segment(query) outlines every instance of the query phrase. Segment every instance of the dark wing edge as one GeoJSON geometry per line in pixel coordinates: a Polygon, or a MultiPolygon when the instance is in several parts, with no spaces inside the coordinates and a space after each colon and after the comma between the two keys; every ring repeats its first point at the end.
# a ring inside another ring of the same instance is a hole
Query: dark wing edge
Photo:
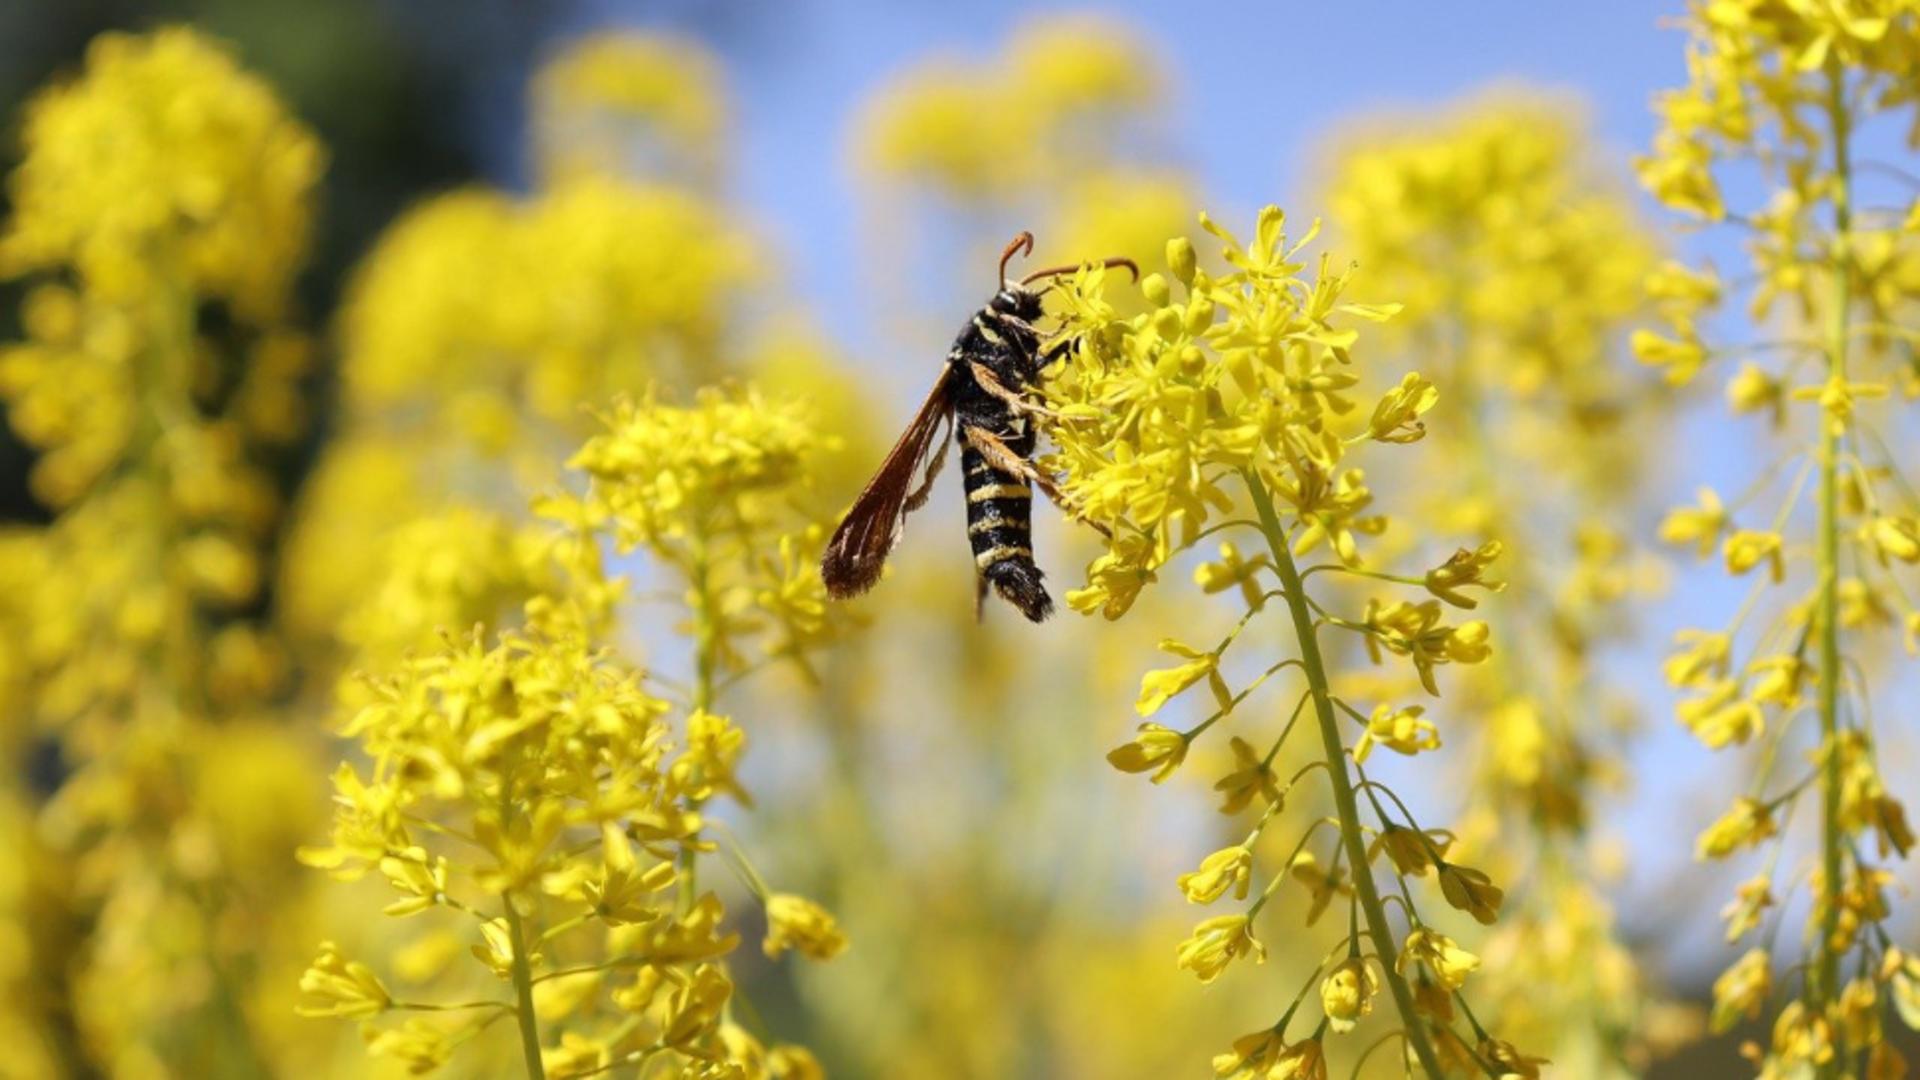
{"type": "Polygon", "coordinates": [[[869,590],[879,579],[887,558],[901,534],[905,515],[923,504],[933,475],[931,470],[917,491],[912,488],[914,478],[926,462],[942,423],[948,419],[952,406],[949,391],[951,368],[945,368],[929,395],[865,488],[853,503],[827,545],[821,561],[821,577],[830,597],[848,598],[869,590]]]}

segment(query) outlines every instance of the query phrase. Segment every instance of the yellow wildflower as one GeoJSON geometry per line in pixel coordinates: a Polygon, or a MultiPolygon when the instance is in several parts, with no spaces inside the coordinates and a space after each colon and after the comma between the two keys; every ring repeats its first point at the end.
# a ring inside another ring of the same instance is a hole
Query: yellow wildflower
{"type": "Polygon", "coordinates": [[[1192,971],[1203,983],[1211,983],[1238,957],[1251,955],[1256,963],[1264,962],[1266,949],[1252,934],[1249,917],[1245,915],[1225,915],[1208,919],[1197,925],[1189,938],[1180,945],[1177,951],[1178,967],[1192,971]]]}
{"type": "Polygon", "coordinates": [[[795,895],[776,893],[766,898],[768,930],[762,949],[769,958],[776,958],[789,947],[813,960],[831,960],[845,950],[848,943],[832,916],[815,902],[795,895]]]}
{"type": "Polygon", "coordinates": [[[1151,779],[1154,783],[1164,782],[1184,761],[1189,744],[1185,734],[1152,723],[1144,723],[1139,726],[1139,733],[1134,740],[1107,753],[1107,761],[1120,771],[1132,773],[1153,771],[1151,779]]]}
{"type": "Polygon", "coordinates": [[[1351,1031],[1359,1019],[1371,1013],[1373,1001],[1380,991],[1380,982],[1365,958],[1353,956],[1336,965],[1321,982],[1320,993],[1322,1006],[1330,1027],[1336,1034],[1351,1031]]]}
{"type": "Polygon", "coordinates": [[[1198,870],[1181,875],[1176,883],[1191,903],[1211,903],[1232,890],[1236,899],[1245,899],[1250,889],[1250,875],[1253,858],[1252,853],[1246,846],[1232,846],[1212,853],[1203,860],[1198,870]]]}

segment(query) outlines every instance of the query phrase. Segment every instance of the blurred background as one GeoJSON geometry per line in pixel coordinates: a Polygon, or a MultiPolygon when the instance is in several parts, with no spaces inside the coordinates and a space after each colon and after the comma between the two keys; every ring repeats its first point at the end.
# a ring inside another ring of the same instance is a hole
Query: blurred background
{"type": "MultiPolygon", "coordinates": [[[[474,585],[453,608],[391,604],[402,519],[475,504],[512,517],[556,479],[595,409],[618,393],[739,376],[808,398],[845,445],[818,486],[842,506],[925,392],[955,328],[989,295],[993,254],[1021,227],[1038,235],[1037,263],[1122,253],[1155,263],[1164,237],[1197,231],[1195,207],[1243,231],[1265,203],[1329,221],[1327,249],[1361,259],[1360,298],[1409,301],[1427,271],[1369,223],[1398,210],[1366,201],[1375,174],[1398,166],[1493,185],[1418,139],[1482,139],[1492,160],[1537,153],[1556,177],[1546,206],[1582,205],[1579,240],[1607,257],[1568,273],[1568,340],[1542,346],[1534,386],[1576,366],[1606,392],[1556,403],[1644,402],[1632,425],[1549,419],[1529,444],[1474,452],[1579,454],[1612,479],[1568,487],[1532,527],[1573,535],[1596,504],[1618,530],[1611,613],[1576,652],[1595,731],[1576,843],[1585,871],[1577,903],[1547,894],[1542,918],[1570,936],[1541,952],[1536,977],[1619,950],[1624,973],[1536,1024],[1564,1075],[1745,1075],[1732,1046],[1755,1031],[1694,1040],[1711,981],[1732,957],[1714,915],[1737,875],[1692,859],[1694,838],[1738,787],[1738,764],[1707,752],[1675,723],[1659,664],[1675,629],[1739,605],[1739,584],[1650,543],[1661,514],[1704,484],[1737,489],[1753,471],[1761,437],[1722,424],[1716,395],[1669,393],[1635,367],[1623,344],[1642,313],[1624,285],[1666,253],[1734,259],[1723,237],[1679,233],[1633,184],[1628,161],[1652,141],[1651,95],[1685,80],[1681,38],[1661,25],[1676,4],[1102,5],[560,0],[11,0],[0,8],[0,151],[13,169],[23,105],[44,84],[74,75],[97,34],[186,23],[230,44],[325,147],[307,253],[280,321],[302,338],[281,386],[298,416],[255,461],[274,506],[249,540],[259,579],[220,618],[260,630],[278,675],[243,707],[248,741],[223,736],[200,775],[244,776],[259,789],[215,795],[202,810],[227,862],[286,882],[240,898],[209,934],[285,936],[256,955],[261,992],[224,1005],[255,1016],[246,1053],[192,1049],[213,1071],[180,1071],[161,1044],[100,1055],[98,1044],[145,1036],[96,1012],[192,1015],[211,993],[166,962],[142,959],[91,990],[77,967],[22,993],[50,1022],[36,1036],[45,1070],[0,1061],[2,1075],[364,1075],[357,1037],[291,1014],[292,985],[318,937],[353,937],[358,909],[290,855],[325,832],[334,680],[440,624],[483,617],[514,594],[474,585]],[[536,279],[592,283],[629,248],[718,260],[694,313],[643,318],[568,311],[536,279]],[[572,80],[539,75],[592,41],[644,39],[655,76],[581,62],[572,80]],[[565,326],[569,344],[512,367],[506,325],[565,326]],[[663,209],[573,187],[588,174],[689,201],[663,209]],[[630,365],[602,361],[631,339],[667,343],[630,365]],[[488,246],[510,226],[541,252],[488,246]]],[[[963,573],[957,482],[949,476],[902,546],[900,573],[862,606],[872,625],[808,687],[774,681],[736,711],[754,744],[744,771],[758,806],[731,817],[768,872],[834,907],[854,947],[831,965],[797,969],[744,959],[743,989],[772,1026],[813,1047],[832,1076],[1149,1077],[1204,1075],[1206,1056],[1284,1007],[1299,977],[1281,939],[1268,966],[1204,988],[1172,968],[1172,949],[1195,917],[1169,882],[1226,838],[1201,769],[1160,788],[1109,768],[1100,755],[1130,735],[1137,676],[1153,663],[1154,625],[1201,616],[1202,597],[1150,597],[1163,611],[1113,624],[1068,613],[1037,629],[993,609],[976,625],[963,573]]],[[[1444,771],[1379,766],[1437,820],[1486,820],[1481,843],[1500,846],[1476,734],[1462,734],[1444,771]]],[[[0,956],[25,972],[99,918],[33,895],[55,881],[21,856],[7,895],[41,915],[15,928],[0,956]]],[[[28,724],[12,739],[25,807],[59,799],[85,757],[60,730],[28,724]]],[[[44,528],[66,509],[33,479],[37,454],[0,427],[0,518],[44,528]]],[[[1092,549],[1043,512],[1040,561],[1067,588],[1092,549]]],[[[1493,340],[1487,394],[1525,400],[1520,345],[1493,340]]],[[[26,284],[0,284],[0,335],[21,336],[26,284]]],[[[1392,372],[1422,365],[1419,327],[1392,341],[1392,372]]],[[[1885,726],[1890,774],[1914,756],[1912,731],[1885,726]]],[[[638,646],[673,656],[670,626],[630,628],[638,646]]],[[[1904,676],[1885,697],[1890,714],[1914,699],[1904,676]]],[[[1555,458],[1510,458],[1494,472],[1538,469],[1555,458]]],[[[1434,514],[1464,538],[1486,523],[1434,514]]],[[[236,318],[236,355],[261,346],[236,318]]]]}

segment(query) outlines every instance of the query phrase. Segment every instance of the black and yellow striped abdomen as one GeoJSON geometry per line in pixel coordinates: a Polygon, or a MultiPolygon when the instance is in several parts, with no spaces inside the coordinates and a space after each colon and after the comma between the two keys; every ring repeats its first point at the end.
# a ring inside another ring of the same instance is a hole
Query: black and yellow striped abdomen
{"type": "MultiPolygon", "coordinates": [[[[1043,620],[1051,611],[1051,601],[1041,583],[1042,575],[1033,559],[1031,531],[1032,489],[1027,480],[992,467],[978,450],[962,442],[961,457],[967,508],[968,538],[983,589],[989,585],[1033,621],[1043,620]]],[[[1008,448],[1025,459],[1032,453],[1034,437],[1028,425],[1020,436],[1005,438],[1008,448]]]]}

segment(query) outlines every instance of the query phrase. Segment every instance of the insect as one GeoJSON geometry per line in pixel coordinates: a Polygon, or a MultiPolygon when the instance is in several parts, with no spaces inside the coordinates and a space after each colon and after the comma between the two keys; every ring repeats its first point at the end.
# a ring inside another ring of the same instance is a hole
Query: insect
{"type": "MultiPolygon", "coordinates": [[[[1023,231],[1006,246],[999,263],[1000,286],[994,296],[962,328],[930,393],[832,536],[822,559],[821,576],[830,596],[845,599],[871,589],[902,532],[905,517],[925,504],[950,444],[940,435],[943,423],[961,448],[969,540],[976,570],[976,608],[982,608],[989,586],[1031,621],[1043,621],[1053,605],[1032,556],[1030,530],[1032,488],[1036,487],[1067,510],[1053,481],[1031,464],[1037,436],[1032,420],[1046,411],[1025,396],[1040,371],[1068,342],[1044,346],[1034,323],[1042,317],[1043,285],[1078,269],[1077,265],[1043,269],[1011,283],[1005,272],[1014,255],[1031,253],[1033,236],[1023,231]]],[[[1128,258],[1109,258],[1100,265],[1126,267],[1137,281],[1138,267],[1128,258]]]]}

